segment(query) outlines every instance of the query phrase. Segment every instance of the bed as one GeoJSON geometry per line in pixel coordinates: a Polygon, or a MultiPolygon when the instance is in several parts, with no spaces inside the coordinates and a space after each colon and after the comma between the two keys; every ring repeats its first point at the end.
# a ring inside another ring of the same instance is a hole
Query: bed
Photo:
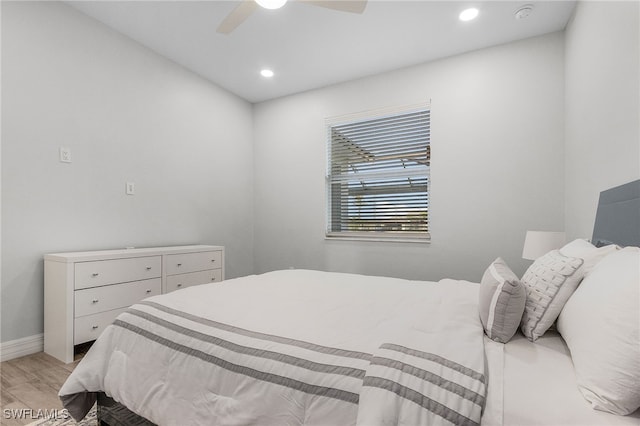
{"type": "MultiPolygon", "coordinates": [[[[100,336],[60,390],[60,398],[73,417],[80,420],[98,400],[98,417],[103,424],[219,425],[415,425],[419,424],[502,425],[639,425],[640,411],[627,412],[639,396],[635,358],[638,326],[632,326],[631,351],[621,350],[631,372],[613,380],[614,391],[623,394],[621,400],[609,396],[606,382],[604,395],[592,395],[600,385],[583,356],[585,341],[574,329],[586,322],[581,305],[607,264],[617,272],[615,258],[634,259],[640,255],[640,249],[605,246],[597,253],[607,260],[587,265],[586,256],[575,267],[575,271],[589,267],[581,286],[566,298],[566,311],[544,332],[531,336],[522,297],[509,299],[521,302],[526,315],[518,317],[518,332],[496,330],[497,308],[504,299],[493,297],[488,320],[483,314],[482,291],[503,265],[494,261],[479,283],[447,279],[436,282],[412,281],[382,277],[303,270],[277,271],[193,287],[145,300],[126,311],[100,336]],[[626,413],[618,416],[604,410],[626,413]],[[619,382],[629,387],[617,389],[619,382]]],[[[639,181],[613,192],[626,194],[621,198],[604,192],[606,215],[612,215],[611,201],[625,209],[637,207],[639,181]]],[[[504,293],[506,284],[520,280],[502,280],[497,287],[504,293]]],[[[593,234],[614,243],[597,228],[593,234]]],[[[637,321],[637,308],[630,318],[637,321]]]]}

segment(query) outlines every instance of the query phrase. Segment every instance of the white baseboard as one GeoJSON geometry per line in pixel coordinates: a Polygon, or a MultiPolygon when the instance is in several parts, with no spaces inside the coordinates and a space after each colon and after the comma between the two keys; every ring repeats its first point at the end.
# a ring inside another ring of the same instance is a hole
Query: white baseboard
{"type": "Polygon", "coordinates": [[[0,361],[4,361],[44,351],[44,335],[42,334],[35,335],[11,341],[0,343],[0,361]]]}

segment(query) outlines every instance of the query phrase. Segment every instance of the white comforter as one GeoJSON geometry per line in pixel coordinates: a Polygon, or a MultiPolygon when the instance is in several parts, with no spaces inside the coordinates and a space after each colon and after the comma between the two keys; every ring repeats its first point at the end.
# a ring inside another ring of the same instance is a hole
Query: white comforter
{"type": "Polygon", "coordinates": [[[76,419],[84,416],[95,400],[95,392],[102,391],[140,415],[160,425],[270,425],[479,424],[485,397],[483,330],[477,314],[477,284],[462,281],[418,282],[378,277],[299,270],[287,270],[198,286],[151,298],[132,307],[105,330],[60,390],[62,401],[76,419]]]}

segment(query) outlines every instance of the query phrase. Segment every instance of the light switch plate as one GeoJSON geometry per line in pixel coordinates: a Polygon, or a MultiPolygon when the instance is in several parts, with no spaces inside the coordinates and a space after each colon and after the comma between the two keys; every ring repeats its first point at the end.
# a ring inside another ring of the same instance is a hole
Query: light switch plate
{"type": "Polygon", "coordinates": [[[71,163],[71,155],[70,148],[68,147],[60,146],[59,151],[59,161],[62,162],[71,163]]]}
{"type": "Polygon", "coordinates": [[[135,183],[131,182],[127,182],[126,185],[126,194],[129,195],[134,195],[135,193],[135,183]]]}

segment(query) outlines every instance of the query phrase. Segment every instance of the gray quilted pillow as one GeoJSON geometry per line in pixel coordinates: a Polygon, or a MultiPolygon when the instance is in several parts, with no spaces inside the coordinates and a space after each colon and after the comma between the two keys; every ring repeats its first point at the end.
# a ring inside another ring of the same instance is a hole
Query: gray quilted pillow
{"type": "Polygon", "coordinates": [[[502,259],[498,258],[489,266],[482,277],[479,295],[479,313],[485,332],[489,338],[497,342],[506,343],[512,338],[520,324],[525,304],[526,295],[524,287],[518,278],[510,269],[502,259]]]}
{"type": "Polygon", "coordinates": [[[582,258],[565,256],[558,250],[553,250],[536,260],[525,273],[522,279],[526,292],[526,302],[521,324],[522,333],[533,342],[545,333],[557,318],[566,302],[578,286],[584,275],[579,270],[583,263],[582,258]]]}

